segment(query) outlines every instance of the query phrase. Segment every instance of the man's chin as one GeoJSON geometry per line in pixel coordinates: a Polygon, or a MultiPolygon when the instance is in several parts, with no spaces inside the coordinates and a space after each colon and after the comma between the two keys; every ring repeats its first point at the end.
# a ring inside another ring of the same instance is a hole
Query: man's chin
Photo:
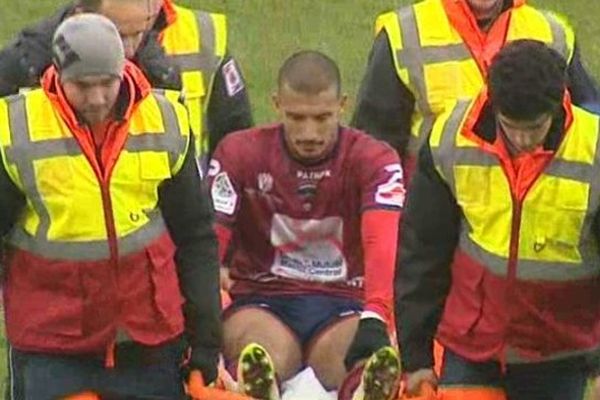
{"type": "Polygon", "coordinates": [[[321,159],[326,154],[321,150],[316,150],[314,151],[302,151],[298,154],[301,159],[305,161],[315,161],[321,159]]]}
{"type": "Polygon", "coordinates": [[[492,19],[496,17],[499,11],[499,8],[497,4],[492,4],[494,5],[478,7],[474,5],[471,5],[472,12],[476,16],[478,20],[483,20],[492,19]]]}

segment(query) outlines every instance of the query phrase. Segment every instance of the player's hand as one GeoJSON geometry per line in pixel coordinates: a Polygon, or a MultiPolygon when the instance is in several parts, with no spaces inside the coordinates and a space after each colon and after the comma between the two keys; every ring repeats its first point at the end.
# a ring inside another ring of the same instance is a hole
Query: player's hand
{"type": "Polygon", "coordinates": [[[221,289],[225,291],[229,291],[233,285],[234,281],[232,280],[230,276],[230,272],[229,268],[224,267],[220,267],[220,285],[221,289]]]}
{"type": "Polygon", "coordinates": [[[357,362],[367,359],[376,351],[382,347],[390,345],[389,337],[385,323],[379,319],[375,318],[365,318],[360,320],[357,331],[346,355],[344,360],[345,368],[349,371],[354,367],[357,362]]]}
{"type": "Polygon", "coordinates": [[[423,384],[428,384],[435,388],[437,387],[438,379],[433,369],[421,369],[414,372],[406,374],[406,389],[405,391],[408,396],[419,396],[423,384]]]}

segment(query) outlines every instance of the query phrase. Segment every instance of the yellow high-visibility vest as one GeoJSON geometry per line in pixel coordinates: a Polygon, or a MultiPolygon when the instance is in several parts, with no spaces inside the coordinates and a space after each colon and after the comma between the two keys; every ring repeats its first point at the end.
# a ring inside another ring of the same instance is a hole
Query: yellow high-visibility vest
{"type": "Polygon", "coordinates": [[[185,107],[177,102],[178,92],[166,92],[165,96],[153,92],[142,100],[129,121],[129,135],[112,172],[108,185],[103,193],[99,179],[69,128],[41,88],[0,100],[0,150],[5,169],[13,182],[25,195],[27,203],[7,239],[11,245],[49,259],[76,260],[101,260],[110,258],[107,202],[105,196],[109,198],[119,257],[142,250],[149,242],[166,232],[166,226],[158,205],[158,186],[181,170],[189,144],[189,124],[185,107]]]}
{"type": "Polygon", "coordinates": [[[227,50],[227,32],[226,19],[224,15],[192,10],[177,6],[174,6],[177,16],[176,21],[162,31],[162,44],[167,55],[171,56],[181,69],[184,99],[189,113],[190,124],[195,140],[195,148],[197,156],[201,157],[207,153],[209,136],[206,128],[206,110],[212,89],[215,74],[222,62],[227,50]]]}
{"type": "Polygon", "coordinates": [[[472,140],[461,133],[465,121],[469,116],[472,102],[464,100],[440,116],[435,123],[429,141],[436,168],[452,192],[462,212],[459,248],[482,265],[492,274],[504,277],[508,275],[509,261],[515,263],[516,279],[522,280],[563,282],[589,278],[594,280],[600,273],[600,251],[595,232],[595,220],[600,204],[600,164],[598,160],[600,153],[600,125],[598,116],[573,106],[573,121],[550,162],[541,173],[520,203],[513,197],[509,183],[497,156],[483,150],[472,140]]]}
{"type": "MultiPolygon", "coordinates": [[[[432,127],[436,117],[443,112],[447,102],[462,99],[471,99],[479,93],[484,84],[484,77],[478,65],[457,29],[451,24],[441,0],[425,0],[413,5],[380,15],[377,19],[375,29],[376,34],[384,30],[388,36],[397,74],[415,96],[416,105],[411,128],[412,135],[408,150],[410,154],[416,155],[420,146],[432,127]]],[[[570,61],[574,50],[574,33],[565,21],[553,13],[537,10],[527,4],[512,8],[506,38],[507,42],[523,39],[533,39],[547,43],[570,61]]]]}

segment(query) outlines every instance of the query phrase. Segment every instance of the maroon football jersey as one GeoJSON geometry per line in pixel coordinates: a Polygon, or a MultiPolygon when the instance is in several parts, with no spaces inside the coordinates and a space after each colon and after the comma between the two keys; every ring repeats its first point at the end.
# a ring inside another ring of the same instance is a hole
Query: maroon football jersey
{"type": "Polygon", "coordinates": [[[341,128],[338,141],[331,154],[316,165],[306,165],[291,157],[285,144],[281,124],[246,130],[228,135],[219,144],[211,161],[208,176],[217,222],[231,229],[233,233],[226,262],[235,283],[231,294],[247,294],[274,295],[307,293],[337,295],[361,299],[364,276],[363,255],[361,239],[361,212],[367,209],[382,208],[400,210],[404,201],[404,190],[402,172],[397,154],[391,147],[361,132],[348,128],[341,128]]]}

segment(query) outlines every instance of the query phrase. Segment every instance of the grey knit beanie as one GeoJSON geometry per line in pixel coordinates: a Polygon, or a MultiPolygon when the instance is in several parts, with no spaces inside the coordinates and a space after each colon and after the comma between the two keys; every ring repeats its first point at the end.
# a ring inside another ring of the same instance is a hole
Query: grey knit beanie
{"type": "Polygon", "coordinates": [[[107,18],[98,14],[85,13],[72,16],[63,21],[54,34],[52,45],[53,60],[62,80],[75,79],[88,76],[107,75],[122,77],[125,60],[123,45],[118,31],[114,24],[107,18]]]}

